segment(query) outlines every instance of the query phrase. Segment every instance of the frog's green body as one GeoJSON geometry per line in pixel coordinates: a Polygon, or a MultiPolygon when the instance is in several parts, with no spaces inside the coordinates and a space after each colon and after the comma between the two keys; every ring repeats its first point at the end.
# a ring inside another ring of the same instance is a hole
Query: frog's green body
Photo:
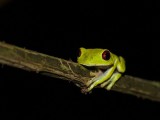
{"type": "MultiPolygon", "coordinates": [[[[80,48],[80,55],[77,59],[78,63],[83,65],[86,66],[93,66],[99,68],[99,72],[94,73],[95,77],[92,78],[90,82],[89,80],[88,87],[88,91],[90,91],[95,87],[100,84],[100,86],[106,88],[108,90],[110,90],[115,83],[122,75],[122,73],[124,73],[126,68],[125,65],[125,61],[123,57],[119,56],[116,55],[110,52],[109,50],[105,49],[98,49],[100,48],[90,49],[80,48]],[[101,71],[101,69],[106,69],[106,71],[104,72],[101,71]]],[[[90,73],[93,74],[93,73],[94,72],[90,73]]]]}

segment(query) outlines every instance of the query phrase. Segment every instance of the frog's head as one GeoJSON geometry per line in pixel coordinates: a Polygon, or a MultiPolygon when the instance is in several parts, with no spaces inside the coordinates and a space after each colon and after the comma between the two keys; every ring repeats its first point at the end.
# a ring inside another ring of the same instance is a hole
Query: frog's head
{"type": "Polygon", "coordinates": [[[79,53],[79,57],[77,59],[78,63],[86,66],[93,66],[104,67],[109,66],[114,64],[114,54],[113,54],[107,49],[102,49],[98,48],[94,49],[86,49],[82,47],[81,46],[79,53]]]}

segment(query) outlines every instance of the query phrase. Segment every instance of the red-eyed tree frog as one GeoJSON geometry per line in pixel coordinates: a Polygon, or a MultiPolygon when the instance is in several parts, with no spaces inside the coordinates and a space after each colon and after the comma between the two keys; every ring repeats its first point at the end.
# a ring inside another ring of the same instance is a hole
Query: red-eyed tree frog
{"type": "Polygon", "coordinates": [[[81,47],[80,49],[80,53],[77,59],[77,62],[82,65],[90,67],[96,67],[98,70],[98,72],[91,72],[89,73],[93,76],[94,74],[94,77],[87,83],[88,87],[87,91],[91,91],[92,89],[98,85],[99,85],[103,88],[105,88],[108,90],[110,90],[115,83],[122,75],[122,73],[124,73],[126,69],[125,62],[124,58],[120,56],[118,56],[112,53],[107,49],[102,49],[98,48],[92,49],[88,49],[81,47]]]}

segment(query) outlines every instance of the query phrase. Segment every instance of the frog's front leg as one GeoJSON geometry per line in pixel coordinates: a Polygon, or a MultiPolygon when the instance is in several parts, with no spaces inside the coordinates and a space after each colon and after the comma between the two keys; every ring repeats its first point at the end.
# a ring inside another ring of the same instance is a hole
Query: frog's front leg
{"type": "Polygon", "coordinates": [[[88,87],[88,91],[90,91],[96,86],[100,84],[109,79],[112,75],[116,68],[116,64],[107,70],[102,74],[97,77],[95,77],[88,82],[92,84],[88,87]]]}

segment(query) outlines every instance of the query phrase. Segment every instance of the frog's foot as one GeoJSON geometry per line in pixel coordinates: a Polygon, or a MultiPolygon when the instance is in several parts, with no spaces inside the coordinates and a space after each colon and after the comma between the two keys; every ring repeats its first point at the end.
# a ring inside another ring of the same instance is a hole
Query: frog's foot
{"type": "Polygon", "coordinates": [[[93,77],[92,79],[87,82],[87,84],[88,88],[84,91],[89,92],[95,87],[94,82],[95,81],[97,80],[97,77],[93,77]]]}
{"type": "Polygon", "coordinates": [[[104,73],[100,70],[99,70],[95,72],[91,71],[90,74],[90,76],[94,76],[92,79],[87,82],[87,86],[89,86],[98,79],[95,79],[102,74],[104,73]]]}
{"type": "Polygon", "coordinates": [[[100,84],[105,80],[100,78],[104,77],[103,76],[102,72],[101,74],[97,75],[99,76],[94,77],[90,80],[88,82],[88,86],[87,91],[89,92],[95,87],[100,84]]]}
{"type": "Polygon", "coordinates": [[[108,80],[100,85],[102,88],[106,88],[107,90],[111,90],[111,89],[117,80],[121,77],[121,73],[114,73],[109,80],[108,80]]]}
{"type": "Polygon", "coordinates": [[[94,72],[92,71],[90,72],[90,76],[92,76],[97,77],[103,73],[101,70],[99,70],[94,72]]]}

